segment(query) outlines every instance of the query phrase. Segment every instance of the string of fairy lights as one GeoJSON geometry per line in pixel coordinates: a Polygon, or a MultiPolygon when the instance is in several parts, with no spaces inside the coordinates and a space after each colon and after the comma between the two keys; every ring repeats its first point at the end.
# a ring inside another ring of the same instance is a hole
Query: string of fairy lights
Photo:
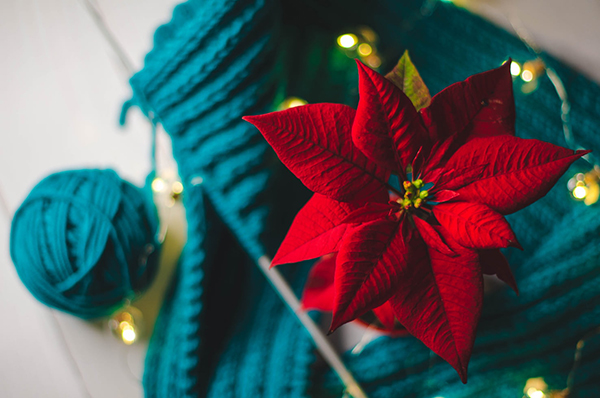
{"type": "Polygon", "coordinates": [[[377,46],[379,39],[377,34],[370,28],[366,26],[359,26],[354,32],[341,34],[337,39],[338,46],[349,58],[358,58],[364,63],[374,69],[380,68],[382,60],[377,50],[377,46]]]}
{"type": "MultiPolygon", "coordinates": [[[[585,149],[578,145],[572,129],[571,116],[571,105],[568,93],[564,84],[558,73],[544,62],[542,50],[533,39],[520,19],[513,15],[509,20],[517,36],[529,50],[535,58],[527,61],[522,66],[515,62],[511,66],[511,73],[515,76],[519,76],[524,83],[521,87],[521,91],[525,94],[530,94],[538,88],[540,79],[545,75],[552,84],[561,103],[560,112],[564,138],[568,146],[574,150],[585,149]]],[[[592,153],[585,155],[582,159],[588,163],[589,170],[584,173],[577,173],[567,182],[567,187],[574,199],[580,201],[589,206],[598,202],[600,195],[600,166],[592,153]]]]}
{"type": "MultiPolygon", "coordinates": [[[[525,94],[530,94],[538,88],[541,79],[545,74],[554,87],[561,101],[560,111],[565,141],[570,148],[574,150],[582,149],[575,141],[572,130],[570,120],[570,112],[571,108],[567,93],[562,80],[556,72],[545,64],[540,57],[540,53],[537,48],[532,46],[530,41],[525,42],[525,36],[521,36],[519,32],[523,28],[516,30],[520,37],[530,49],[536,48],[536,59],[525,61],[522,65],[516,61],[511,62],[510,71],[514,78],[520,80],[520,91],[525,94]]],[[[600,168],[595,162],[593,156],[587,156],[583,158],[591,168],[588,172],[575,174],[567,183],[567,187],[574,199],[582,202],[588,206],[598,202],[600,195],[600,168]]]]}

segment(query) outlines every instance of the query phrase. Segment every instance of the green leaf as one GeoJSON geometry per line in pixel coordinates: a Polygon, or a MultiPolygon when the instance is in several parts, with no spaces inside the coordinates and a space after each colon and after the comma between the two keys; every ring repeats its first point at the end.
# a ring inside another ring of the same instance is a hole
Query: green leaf
{"type": "Polygon", "coordinates": [[[406,50],[392,71],[388,73],[385,77],[402,90],[411,101],[417,110],[427,107],[431,101],[431,96],[428,89],[411,60],[406,50]]]}

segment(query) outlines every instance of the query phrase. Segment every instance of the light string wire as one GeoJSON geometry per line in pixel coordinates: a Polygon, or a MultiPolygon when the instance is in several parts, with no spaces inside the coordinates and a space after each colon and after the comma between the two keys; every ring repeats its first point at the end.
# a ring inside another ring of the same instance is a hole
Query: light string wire
{"type": "MultiPolygon", "coordinates": [[[[586,149],[577,144],[573,133],[570,114],[571,114],[571,105],[566,88],[562,80],[556,71],[545,63],[543,59],[543,52],[540,46],[536,43],[520,18],[514,14],[506,16],[515,33],[529,51],[533,53],[539,61],[543,64],[545,73],[552,84],[561,102],[560,111],[561,120],[563,128],[563,133],[566,144],[570,149],[577,150],[586,149]]],[[[588,164],[594,168],[598,168],[598,163],[592,153],[588,153],[582,157],[588,164]]]]}
{"type": "MultiPolygon", "coordinates": [[[[563,129],[563,133],[565,141],[571,150],[575,150],[586,149],[577,144],[573,133],[570,115],[571,106],[566,88],[562,80],[555,70],[546,64],[543,60],[543,52],[540,46],[536,43],[520,18],[514,14],[506,17],[517,35],[517,36],[528,49],[543,63],[545,72],[548,78],[553,85],[558,96],[561,102],[560,112],[563,129]]],[[[583,350],[586,342],[600,333],[600,325],[587,333],[577,342],[573,365],[567,377],[566,390],[567,396],[573,392],[574,381],[576,373],[581,363],[583,350]]],[[[596,159],[591,153],[581,157],[596,171],[600,170],[596,159]]]]}
{"type": "MultiPolygon", "coordinates": [[[[366,394],[343,362],[340,357],[324,334],[301,306],[297,297],[285,279],[277,269],[270,269],[271,260],[264,254],[256,262],[259,268],[274,288],[280,297],[292,311],[311,336],[316,347],[326,361],[337,374],[345,387],[345,393],[349,394],[356,398],[367,398],[366,394]]],[[[110,47],[115,53],[126,71],[131,75],[133,71],[132,63],[108,26],[98,6],[90,0],[81,0],[93,20],[110,47]]],[[[152,126],[153,141],[152,160],[153,167],[155,171],[156,159],[156,127],[154,110],[150,109],[147,115],[152,126]]],[[[144,101],[148,107],[148,102],[144,101]]]]}
{"type": "Polygon", "coordinates": [[[574,363],[572,368],[568,375],[567,382],[567,390],[570,394],[573,390],[575,375],[580,365],[582,360],[583,350],[587,341],[595,337],[600,334],[600,326],[599,326],[589,332],[581,338],[578,342],[576,346],[576,351],[574,357],[574,363]]]}
{"type": "MultiPolygon", "coordinates": [[[[103,38],[116,56],[121,67],[122,75],[126,81],[136,72],[131,59],[109,26],[99,5],[93,0],[80,0],[85,10],[92,20],[103,38]]],[[[157,173],[157,160],[159,147],[157,143],[157,122],[154,114],[151,110],[148,114],[148,118],[151,128],[151,154],[150,158],[151,164],[151,172],[156,179],[157,173]]],[[[158,244],[162,246],[168,235],[171,216],[171,208],[169,207],[164,217],[159,218],[159,224],[155,236],[158,244]]],[[[142,380],[136,375],[128,364],[129,373],[128,375],[141,384],[142,380]]],[[[126,310],[131,304],[132,298],[124,298],[122,308],[126,310]]]]}
{"type": "MultiPolygon", "coordinates": [[[[131,58],[128,56],[121,43],[117,40],[116,36],[109,27],[99,5],[95,3],[95,0],[81,0],[81,2],[87,12],[94,22],[96,26],[107,43],[118,59],[124,75],[127,79],[135,73],[135,69],[131,58]]],[[[156,172],[157,144],[157,123],[153,112],[148,112],[148,119],[152,127],[151,152],[151,166],[152,171],[156,172]]]]}
{"type": "MultiPolygon", "coordinates": [[[[111,50],[113,51],[119,61],[123,76],[127,81],[135,72],[133,62],[116,36],[109,26],[99,5],[93,0],[79,0],[99,31],[111,50]]],[[[150,158],[151,166],[151,171],[156,177],[157,173],[157,161],[159,148],[157,141],[157,121],[153,111],[148,111],[148,118],[151,128],[151,154],[150,158]]],[[[158,243],[162,244],[167,235],[168,231],[169,218],[166,218],[165,222],[159,222],[159,226],[156,234],[158,243]]]]}

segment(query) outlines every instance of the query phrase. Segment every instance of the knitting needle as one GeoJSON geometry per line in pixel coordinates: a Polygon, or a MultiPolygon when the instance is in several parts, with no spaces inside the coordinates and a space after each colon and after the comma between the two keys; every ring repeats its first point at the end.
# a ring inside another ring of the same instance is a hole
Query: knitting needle
{"type": "Polygon", "coordinates": [[[337,374],[346,388],[346,392],[355,398],[367,398],[367,396],[351,373],[344,364],[326,337],[301,305],[297,297],[289,285],[278,270],[271,267],[271,260],[268,256],[264,255],[259,258],[257,262],[262,272],[273,286],[278,294],[294,313],[309,333],[312,338],[317,349],[321,354],[325,360],[337,374]]]}

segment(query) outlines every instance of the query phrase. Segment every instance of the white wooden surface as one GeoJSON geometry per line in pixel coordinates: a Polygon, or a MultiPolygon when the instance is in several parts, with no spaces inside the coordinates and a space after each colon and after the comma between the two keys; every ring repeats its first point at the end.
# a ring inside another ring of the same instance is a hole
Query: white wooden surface
{"type": "MultiPolygon", "coordinates": [[[[51,172],[69,168],[112,167],[125,178],[141,186],[149,170],[150,136],[149,126],[137,112],[131,112],[127,129],[118,128],[119,105],[130,96],[127,76],[79,0],[0,0],[0,47],[2,54],[0,65],[0,109],[2,124],[0,151],[0,188],[12,214],[36,182],[51,172]]],[[[46,308],[36,302],[19,281],[8,254],[8,221],[2,213],[0,228],[0,334],[0,397],[142,397],[140,380],[146,341],[128,347],[118,341],[104,328],[46,308]]],[[[104,12],[107,21],[138,69],[142,66],[143,56],[151,47],[154,28],[168,20],[175,2],[171,0],[99,0],[98,4],[104,12]]]]}
{"type": "MultiPolygon", "coordinates": [[[[130,94],[125,73],[79,0],[0,0],[0,114],[1,118],[0,169],[0,190],[11,215],[35,183],[49,173],[67,168],[112,167],[132,182],[141,184],[149,169],[149,125],[135,112],[131,112],[127,129],[118,128],[117,119],[121,104],[130,94]]],[[[0,370],[0,397],[143,397],[140,379],[147,341],[127,347],[109,335],[106,329],[48,309],[35,301],[20,283],[8,254],[9,217],[0,211],[0,370]]],[[[600,82],[600,2],[593,0],[489,0],[483,1],[469,0],[462,3],[502,26],[510,26],[507,16],[519,19],[540,45],[600,82]]],[[[97,0],[109,25],[138,70],[142,66],[143,55],[150,49],[154,28],[170,18],[174,0],[97,0]]],[[[148,304],[147,312],[153,315],[159,303],[148,304]]],[[[355,338],[350,338],[345,345],[355,344],[355,338]]]]}

